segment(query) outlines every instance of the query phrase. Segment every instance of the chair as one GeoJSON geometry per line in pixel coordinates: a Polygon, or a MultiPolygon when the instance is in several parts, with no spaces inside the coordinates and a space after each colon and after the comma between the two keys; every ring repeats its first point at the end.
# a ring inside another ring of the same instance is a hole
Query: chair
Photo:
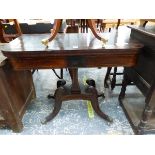
{"type": "Polygon", "coordinates": [[[141,26],[145,27],[148,22],[155,22],[155,19],[140,19],[140,26],[141,26]]]}
{"type": "MultiPolygon", "coordinates": [[[[119,75],[123,75],[123,72],[117,72],[117,67],[114,67],[113,72],[111,72],[112,68],[113,67],[108,67],[107,70],[104,82],[104,87],[107,88],[109,87],[108,82],[106,81],[111,80],[110,81],[111,83],[111,87],[112,91],[115,87],[116,86],[120,86],[123,84],[121,83],[116,83],[116,76],[119,75]],[[110,76],[111,75],[112,75],[112,79],[110,80],[110,76]]],[[[104,31],[107,24],[109,24],[110,27],[110,24],[113,28],[115,24],[116,28],[117,30],[119,26],[122,25],[126,24],[130,24],[132,25],[136,23],[136,20],[132,19],[126,19],[128,20],[124,19],[120,19],[116,20],[103,20],[102,23],[102,31],[104,31]]],[[[111,26],[109,29],[109,33],[111,30],[111,26]]]]}
{"type": "Polygon", "coordinates": [[[116,76],[119,75],[123,75],[123,72],[117,72],[117,67],[114,67],[114,72],[111,72],[112,68],[113,67],[108,67],[107,70],[104,82],[104,86],[105,88],[109,88],[108,82],[106,81],[110,80],[111,86],[112,91],[115,87],[116,86],[120,86],[123,84],[121,83],[116,83],[116,76]],[[110,78],[110,74],[111,75],[113,76],[111,80],[110,78]]]}
{"type": "Polygon", "coordinates": [[[100,25],[100,31],[103,32],[104,32],[106,28],[108,28],[110,33],[111,29],[112,28],[116,28],[117,30],[119,26],[123,25],[132,24],[130,25],[136,24],[137,20],[133,19],[104,19],[102,20],[98,20],[98,24],[96,25],[100,25]]]}
{"type": "Polygon", "coordinates": [[[0,42],[5,43],[7,43],[14,39],[22,34],[22,32],[19,24],[17,19],[9,19],[11,20],[7,19],[0,19],[0,42]],[[14,29],[12,30],[16,32],[14,34],[8,33],[5,32],[10,28],[10,26],[14,29]],[[13,26],[10,25],[10,22],[13,22],[13,26]]]}
{"type": "Polygon", "coordinates": [[[88,33],[88,24],[86,19],[80,19],[80,23],[81,33],[86,33],[84,32],[88,33]]]}
{"type": "Polygon", "coordinates": [[[77,20],[72,20],[71,18],[70,23],[67,24],[65,33],[79,33],[79,26],[77,22],[75,21],[77,20]]]}
{"type": "Polygon", "coordinates": [[[120,19],[101,19],[99,20],[98,20],[97,24],[97,28],[99,25],[100,29],[100,32],[104,32],[106,28],[108,28],[110,33],[111,29],[112,28],[116,27],[117,30],[120,24],[120,19]]]}

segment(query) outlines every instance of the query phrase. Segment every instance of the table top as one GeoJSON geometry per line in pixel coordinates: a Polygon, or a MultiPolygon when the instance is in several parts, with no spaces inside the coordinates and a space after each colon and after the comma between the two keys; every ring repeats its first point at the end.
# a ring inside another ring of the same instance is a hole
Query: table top
{"type": "Polygon", "coordinates": [[[125,53],[127,51],[123,49],[136,49],[142,47],[142,46],[139,42],[130,39],[130,30],[129,28],[125,28],[122,30],[114,30],[109,33],[100,33],[101,36],[108,39],[108,41],[104,47],[103,46],[102,42],[94,37],[92,33],[82,33],[58,34],[54,40],[50,42],[48,48],[46,48],[42,43],[41,45],[41,40],[49,37],[50,34],[26,34],[19,37],[9,43],[5,45],[1,48],[2,53],[7,57],[19,56],[25,56],[30,55],[32,56],[37,54],[50,55],[56,55],[63,54],[70,55],[83,54],[91,54],[107,52],[111,52],[114,53],[119,51],[115,49],[124,50],[125,53]]]}
{"type": "Polygon", "coordinates": [[[135,31],[140,32],[146,35],[147,36],[151,37],[155,39],[155,25],[146,25],[145,27],[139,26],[127,26],[130,28],[134,30],[135,31]]]}

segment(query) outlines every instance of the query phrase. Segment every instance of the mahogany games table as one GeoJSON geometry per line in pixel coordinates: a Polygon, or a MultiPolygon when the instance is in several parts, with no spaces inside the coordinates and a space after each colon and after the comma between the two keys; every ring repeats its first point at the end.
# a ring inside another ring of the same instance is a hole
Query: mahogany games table
{"type": "Polygon", "coordinates": [[[130,39],[130,30],[126,28],[127,29],[123,34],[120,30],[115,30],[110,33],[103,33],[99,36],[108,38],[108,42],[106,43],[104,47],[99,39],[91,33],[86,33],[58,34],[53,38],[52,42],[48,42],[48,47],[45,47],[41,42],[44,38],[48,38],[50,34],[32,34],[22,35],[9,43],[3,47],[2,52],[9,60],[15,70],[29,70],[33,69],[68,68],[70,73],[72,82],[71,86],[68,86],[64,80],[59,80],[57,83],[57,88],[54,95],[55,102],[54,109],[45,119],[42,123],[46,123],[55,117],[61,109],[62,101],[69,100],[77,100],[81,99],[86,100],[90,100],[93,108],[96,113],[102,118],[111,123],[113,119],[101,111],[99,106],[98,99],[98,93],[95,87],[95,82],[92,78],[87,80],[87,85],[85,86],[79,83],[78,78],[78,68],[101,67],[117,67],[121,66],[126,67],[131,67],[135,65],[140,50],[143,46],[138,42],[134,40],[130,39]]]}

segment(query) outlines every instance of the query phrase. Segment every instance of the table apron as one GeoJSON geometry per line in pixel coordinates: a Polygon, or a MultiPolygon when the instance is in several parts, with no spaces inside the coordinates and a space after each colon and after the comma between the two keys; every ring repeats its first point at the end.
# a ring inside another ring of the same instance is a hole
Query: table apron
{"type": "Polygon", "coordinates": [[[15,70],[34,69],[41,69],[60,68],[74,68],[93,67],[105,67],[124,66],[129,67],[135,65],[137,60],[137,54],[121,54],[119,55],[110,55],[88,56],[71,56],[53,57],[13,57],[9,59],[15,70]]]}

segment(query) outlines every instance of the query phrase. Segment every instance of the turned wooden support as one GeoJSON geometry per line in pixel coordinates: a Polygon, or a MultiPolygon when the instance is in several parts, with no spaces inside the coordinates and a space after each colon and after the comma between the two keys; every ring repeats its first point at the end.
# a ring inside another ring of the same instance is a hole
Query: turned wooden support
{"type": "Polygon", "coordinates": [[[42,124],[45,124],[54,118],[59,112],[61,108],[62,102],[62,101],[69,100],[83,99],[84,100],[90,100],[93,108],[97,115],[102,118],[106,120],[107,122],[112,123],[113,121],[114,120],[103,112],[101,111],[98,100],[98,93],[95,87],[94,88],[95,82],[93,79],[89,79],[88,78],[87,83],[91,85],[87,85],[85,88],[85,89],[82,90],[78,89],[79,83],[77,86],[76,84],[78,83],[77,78],[78,80],[77,73],[77,69],[71,69],[70,73],[73,80],[72,81],[72,86],[71,88],[67,86],[66,86],[64,81],[59,80],[60,85],[59,86],[56,90],[54,96],[55,102],[54,106],[54,110],[42,121],[42,124]]]}
{"type": "Polygon", "coordinates": [[[149,90],[146,98],[145,101],[146,104],[142,114],[142,117],[138,126],[138,130],[141,132],[139,133],[140,135],[142,131],[143,132],[144,129],[147,128],[148,121],[150,118],[152,114],[153,110],[155,106],[154,104],[155,98],[155,81],[151,86],[150,90],[149,90]]]}
{"type": "MultiPolygon", "coordinates": [[[[123,78],[121,91],[119,95],[119,100],[124,99],[125,95],[126,88],[129,83],[131,83],[131,82],[126,73],[124,73],[124,77],[123,78]]],[[[121,102],[120,101],[120,103],[121,103],[121,102]]]]}
{"type": "Polygon", "coordinates": [[[80,93],[80,88],[78,80],[78,69],[76,68],[72,68],[74,69],[68,69],[71,77],[72,82],[71,91],[73,94],[80,93]]]}

